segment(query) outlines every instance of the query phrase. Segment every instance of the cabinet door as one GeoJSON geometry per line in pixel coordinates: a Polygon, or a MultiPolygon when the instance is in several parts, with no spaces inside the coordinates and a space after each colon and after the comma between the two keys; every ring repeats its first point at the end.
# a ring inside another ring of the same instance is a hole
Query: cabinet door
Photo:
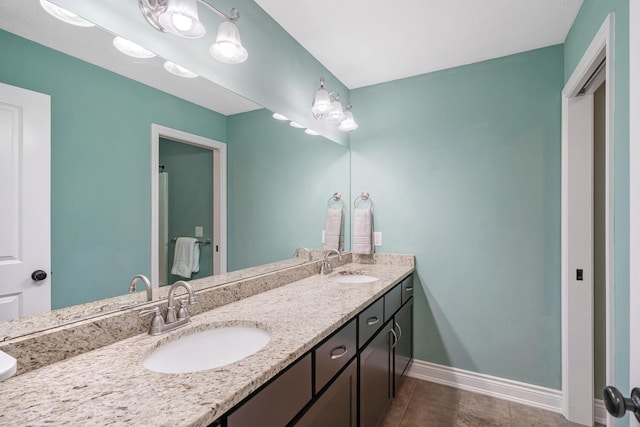
{"type": "Polygon", "coordinates": [[[283,427],[311,400],[312,391],[311,380],[312,375],[311,362],[311,355],[309,354],[289,368],[277,378],[263,389],[254,395],[227,417],[227,427],[283,427]]]}
{"type": "Polygon", "coordinates": [[[373,427],[377,425],[381,417],[384,413],[391,398],[391,351],[390,340],[391,328],[392,322],[385,325],[375,337],[361,352],[359,361],[360,365],[360,427],[373,427]]]}
{"type": "Polygon", "coordinates": [[[294,425],[297,427],[326,427],[330,426],[343,427],[356,427],[357,419],[357,365],[355,359],[331,385],[313,405],[294,425]]]}
{"type": "Polygon", "coordinates": [[[395,314],[395,329],[398,339],[394,349],[394,397],[402,377],[406,371],[413,357],[413,299],[411,299],[395,314]]]}

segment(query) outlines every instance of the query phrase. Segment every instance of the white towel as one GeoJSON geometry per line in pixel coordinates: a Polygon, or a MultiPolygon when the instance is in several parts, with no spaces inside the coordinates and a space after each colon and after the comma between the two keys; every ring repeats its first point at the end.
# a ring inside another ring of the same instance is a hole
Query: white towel
{"type": "Polygon", "coordinates": [[[181,276],[187,278],[191,278],[191,274],[199,272],[199,257],[200,251],[197,239],[188,237],[180,237],[176,239],[174,258],[171,274],[181,276]]]}
{"type": "Polygon", "coordinates": [[[373,235],[373,221],[371,208],[364,209],[354,209],[354,230],[353,249],[353,253],[358,254],[373,254],[373,243],[372,239],[373,235]]]}
{"type": "Polygon", "coordinates": [[[343,250],[344,239],[343,232],[343,209],[335,209],[329,208],[327,211],[325,229],[325,233],[323,247],[325,249],[335,249],[341,251],[343,250]]]}

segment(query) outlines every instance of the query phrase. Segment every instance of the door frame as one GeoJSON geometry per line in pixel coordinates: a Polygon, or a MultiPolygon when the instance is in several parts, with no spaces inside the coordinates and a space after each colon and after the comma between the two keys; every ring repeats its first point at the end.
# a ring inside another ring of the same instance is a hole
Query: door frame
{"type": "Polygon", "coordinates": [[[151,255],[151,279],[152,287],[158,287],[159,281],[159,261],[157,257],[159,250],[159,179],[158,175],[159,163],[159,149],[160,137],[212,150],[213,154],[214,192],[213,202],[214,226],[212,242],[215,274],[223,274],[227,272],[227,147],[226,143],[207,138],[179,130],[152,123],[151,128],[151,255]]]}
{"type": "MultiPolygon", "coordinates": [[[[570,382],[570,369],[576,369],[572,354],[578,350],[578,346],[590,345],[586,342],[594,339],[585,335],[581,336],[576,324],[570,321],[570,317],[580,305],[588,301],[590,305],[591,331],[593,323],[593,288],[590,295],[581,301],[571,296],[570,285],[575,283],[573,272],[574,267],[570,267],[569,250],[574,251],[569,242],[569,225],[573,223],[569,215],[569,163],[571,142],[569,129],[575,125],[593,128],[593,117],[592,110],[581,108],[576,101],[576,96],[587,80],[606,56],[606,86],[605,151],[605,207],[606,309],[606,382],[610,384],[614,377],[614,289],[613,200],[614,166],[613,162],[614,132],[614,95],[615,91],[614,70],[615,65],[614,48],[614,14],[610,13],[605,19],[562,91],[562,242],[561,246],[562,340],[562,407],[564,416],[571,421],[588,420],[572,398],[580,393],[581,386],[570,382]]],[[[593,251],[591,245],[591,256],[587,256],[583,259],[586,276],[592,277],[593,267],[593,251]]],[[[591,424],[593,421],[593,402],[588,402],[591,409],[591,424]]],[[[612,425],[612,417],[607,415],[607,425],[612,425]]],[[[580,404],[587,407],[583,397],[579,397],[580,404]]],[[[592,230],[591,236],[587,236],[587,241],[593,241],[592,230]]],[[[591,355],[593,360],[593,345],[591,344],[591,355]]]]}
{"type": "MultiPolygon", "coordinates": [[[[629,219],[630,233],[630,259],[629,322],[629,346],[630,350],[629,383],[630,388],[640,387],[640,338],[640,311],[637,307],[640,296],[640,263],[636,260],[640,260],[640,165],[640,126],[640,122],[631,118],[640,116],[640,12],[640,6],[637,1],[629,1],[629,60],[630,64],[629,75],[629,87],[630,97],[629,114],[630,122],[629,145],[630,215],[629,219]]],[[[631,426],[640,426],[634,416],[629,415],[631,426]]]]}

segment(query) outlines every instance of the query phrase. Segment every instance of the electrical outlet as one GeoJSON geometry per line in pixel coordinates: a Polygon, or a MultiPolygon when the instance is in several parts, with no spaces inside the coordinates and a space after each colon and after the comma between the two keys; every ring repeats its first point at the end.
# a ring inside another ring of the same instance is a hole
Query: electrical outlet
{"type": "Polygon", "coordinates": [[[203,237],[203,227],[201,226],[196,226],[195,229],[195,237],[203,237]]]}
{"type": "Polygon", "coordinates": [[[382,246],[382,232],[374,232],[374,245],[377,246],[382,246]]]}

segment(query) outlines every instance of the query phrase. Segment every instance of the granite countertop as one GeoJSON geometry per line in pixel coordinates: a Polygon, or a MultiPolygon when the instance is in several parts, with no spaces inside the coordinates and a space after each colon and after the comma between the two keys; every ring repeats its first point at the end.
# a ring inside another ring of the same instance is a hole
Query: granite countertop
{"type": "Polygon", "coordinates": [[[339,268],[329,276],[316,275],[241,300],[192,317],[190,325],[157,337],[141,334],[1,382],[0,426],[30,425],[102,425],[207,426],[287,366],[305,353],[414,270],[414,266],[400,265],[351,263],[339,268]],[[262,350],[242,360],[219,368],[189,374],[159,374],[142,367],[144,357],[163,343],[197,331],[224,325],[254,325],[268,330],[273,338],[262,350]],[[363,284],[340,284],[332,280],[339,272],[355,270],[381,279],[375,282],[363,284]]]}

